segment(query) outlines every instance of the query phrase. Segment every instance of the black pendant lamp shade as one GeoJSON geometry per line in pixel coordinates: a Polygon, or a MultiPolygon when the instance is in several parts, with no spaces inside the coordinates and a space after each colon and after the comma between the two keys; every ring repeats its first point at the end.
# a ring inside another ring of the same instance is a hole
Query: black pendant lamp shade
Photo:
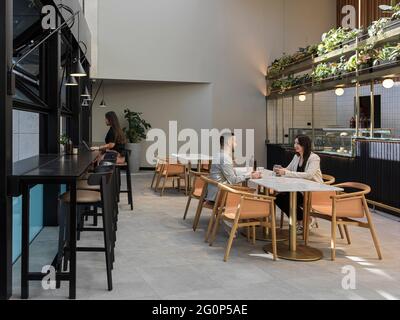
{"type": "Polygon", "coordinates": [[[100,104],[100,107],[103,108],[107,108],[107,106],[104,99],[103,99],[100,104]]]}
{"type": "Polygon", "coordinates": [[[90,98],[91,95],[90,94],[87,87],[85,87],[85,89],[84,93],[81,94],[81,97],[86,97],[90,98]]]}
{"type": "Polygon", "coordinates": [[[70,76],[72,75],[68,76],[67,81],[65,85],[68,86],[78,86],[78,83],[74,76],[70,76]]]}
{"type": "Polygon", "coordinates": [[[83,67],[81,63],[78,58],[78,60],[73,64],[73,71],[71,72],[71,76],[76,77],[86,77],[87,75],[87,74],[83,67]]]}

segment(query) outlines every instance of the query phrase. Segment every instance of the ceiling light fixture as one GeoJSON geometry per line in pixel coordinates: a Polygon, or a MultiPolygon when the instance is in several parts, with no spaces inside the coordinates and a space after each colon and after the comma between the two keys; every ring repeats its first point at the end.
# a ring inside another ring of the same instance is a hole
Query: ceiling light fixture
{"type": "Polygon", "coordinates": [[[338,88],[335,90],[335,94],[338,96],[343,96],[345,92],[346,91],[342,88],[338,88]]]}
{"type": "Polygon", "coordinates": [[[394,84],[394,80],[389,78],[387,79],[385,79],[382,84],[384,88],[389,89],[393,88],[394,84]]]}

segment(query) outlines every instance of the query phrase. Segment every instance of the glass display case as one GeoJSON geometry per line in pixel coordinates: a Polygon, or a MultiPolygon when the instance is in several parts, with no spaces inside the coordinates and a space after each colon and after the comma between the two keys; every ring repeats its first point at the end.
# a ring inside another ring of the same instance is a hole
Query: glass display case
{"type": "MultiPolygon", "coordinates": [[[[353,139],[356,138],[356,129],[344,128],[318,128],[314,130],[314,138],[313,135],[313,130],[309,128],[291,128],[289,131],[289,145],[293,145],[296,136],[301,135],[309,136],[314,142],[314,151],[338,155],[353,156],[353,139]]],[[[374,137],[379,138],[387,139],[392,137],[392,129],[374,129],[374,137]]],[[[370,137],[370,129],[360,129],[360,137],[370,137]]]]}

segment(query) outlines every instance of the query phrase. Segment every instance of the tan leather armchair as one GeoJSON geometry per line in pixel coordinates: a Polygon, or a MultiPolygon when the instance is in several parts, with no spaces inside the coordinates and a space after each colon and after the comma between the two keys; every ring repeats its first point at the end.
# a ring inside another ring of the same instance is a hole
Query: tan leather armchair
{"type": "Polygon", "coordinates": [[[313,193],[311,202],[310,215],[326,220],[331,221],[331,257],[334,261],[336,257],[336,226],[343,225],[347,238],[349,244],[351,244],[350,236],[348,226],[356,226],[369,229],[379,258],[381,261],[383,259],[375,229],[365,196],[371,192],[371,188],[367,185],[354,182],[349,182],[336,185],[338,188],[357,190],[353,192],[339,194],[333,193],[313,193]],[[360,219],[366,219],[366,222],[360,221],[360,219]]]}

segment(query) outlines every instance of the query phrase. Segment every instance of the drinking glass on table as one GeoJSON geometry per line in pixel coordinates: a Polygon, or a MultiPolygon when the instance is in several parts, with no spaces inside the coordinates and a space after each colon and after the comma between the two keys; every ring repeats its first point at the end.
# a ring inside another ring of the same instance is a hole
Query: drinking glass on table
{"type": "Polygon", "coordinates": [[[280,165],[274,165],[273,170],[275,174],[277,177],[282,176],[279,174],[279,170],[283,169],[284,168],[280,165]]]}

